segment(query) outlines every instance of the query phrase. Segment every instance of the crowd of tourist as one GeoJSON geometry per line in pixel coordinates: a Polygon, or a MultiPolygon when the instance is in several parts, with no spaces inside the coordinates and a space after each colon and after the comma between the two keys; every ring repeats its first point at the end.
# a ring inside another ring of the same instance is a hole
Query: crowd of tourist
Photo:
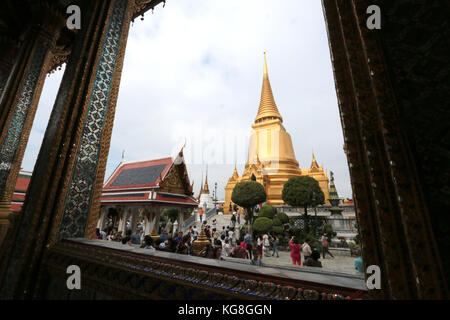
{"type": "MultiPolygon", "coordinates": [[[[210,226],[204,220],[201,227],[209,243],[200,251],[199,256],[223,260],[228,257],[250,260],[250,263],[254,265],[263,266],[263,256],[280,258],[278,248],[279,240],[275,235],[267,234],[260,236],[256,236],[256,239],[248,232],[237,237],[235,232],[236,218],[234,214],[228,227],[223,226],[221,230],[217,230],[217,222],[214,218],[210,226]]],[[[159,235],[155,241],[150,235],[144,235],[143,228],[139,223],[133,233],[129,228],[124,237],[121,232],[114,231],[107,228],[101,230],[97,229],[96,234],[97,239],[120,242],[125,245],[140,245],[140,247],[154,251],[156,250],[189,255],[193,255],[194,242],[198,239],[200,232],[195,225],[189,228],[185,233],[179,232],[175,234],[169,233],[164,228],[160,228],[159,235]]],[[[301,244],[294,235],[289,242],[289,246],[291,251],[290,256],[294,265],[301,265],[312,267],[323,267],[319,260],[320,254],[316,248],[312,249],[309,240],[301,244]],[[304,260],[302,265],[302,255],[304,260]]],[[[326,254],[332,255],[328,249],[328,241],[325,234],[321,240],[323,257],[324,259],[326,254]]]]}

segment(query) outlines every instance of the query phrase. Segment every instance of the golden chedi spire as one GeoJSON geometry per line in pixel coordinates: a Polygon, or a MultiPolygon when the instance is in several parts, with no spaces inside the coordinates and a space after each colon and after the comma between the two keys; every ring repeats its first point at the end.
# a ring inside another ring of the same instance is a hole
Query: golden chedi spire
{"type": "Polygon", "coordinates": [[[264,64],[263,83],[262,87],[260,103],[257,115],[255,121],[257,123],[265,119],[274,119],[272,118],[278,119],[282,122],[283,121],[280,113],[279,112],[274,99],[269,79],[268,74],[266,58],[266,54],[264,51],[264,64]]]}
{"type": "Polygon", "coordinates": [[[203,192],[203,173],[202,171],[202,176],[201,180],[200,189],[198,197],[199,200],[200,198],[200,197],[203,192]]]}
{"type": "Polygon", "coordinates": [[[209,194],[209,189],[207,177],[208,171],[207,167],[206,169],[206,173],[205,182],[203,189],[203,192],[209,194]]]}
{"type": "Polygon", "coordinates": [[[319,168],[319,166],[315,158],[314,151],[312,151],[312,160],[310,168],[319,168]]]}
{"type": "Polygon", "coordinates": [[[311,168],[301,169],[296,159],[291,137],[284,127],[282,122],[282,118],[274,99],[268,75],[266,56],[264,53],[264,72],[260,103],[257,115],[252,127],[248,149],[248,156],[244,171],[240,177],[237,172],[236,167],[225,188],[225,201],[226,205],[232,203],[231,198],[232,192],[237,183],[254,179],[264,185],[267,194],[266,203],[275,206],[281,206],[285,205],[282,196],[282,190],[284,185],[289,178],[296,176],[307,175],[312,177],[317,180],[325,196],[325,201],[328,201],[328,178],[322,167],[317,163],[313,151],[311,168]]]}
{"type": "Polygon", "coordinates": [[[239,175],[237,170],[236,163],[235,166],[233,174],[230,178],[229,181],[237,181],[239,179],[239,175]]]}

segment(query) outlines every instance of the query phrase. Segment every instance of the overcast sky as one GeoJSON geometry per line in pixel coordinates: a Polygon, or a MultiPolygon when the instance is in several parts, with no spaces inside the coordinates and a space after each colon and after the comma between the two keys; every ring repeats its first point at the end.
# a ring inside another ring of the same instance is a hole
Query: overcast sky
{"type": "MultiPolygon", "coordinates": [[[[267,0],[200,0],[194,1],[168,0],[166,6],[158,5],[153,14],[146,12],[144,22],[137,18],[130,29],[105,179],[110,175],[121,159],[122,149],[126,160],[142,160],[174,156],[186,140],[185,155],[191,180],[195,182],[194,188],[197,196],[200,187],[201,173],[208,166],[208,180],[211,190],[217,181],[219,198],[224,198],[224,188],[237,161],[238,174],[242,174],[247,156],[248,137],[258,109],[263,75],[263,51],[267,52],[268,71],[274,96],[285,127],[291,136],[296,156],[301,168],[310,167],[312,148],[319,164],[334,172],[336,186],[341,197],[352,197],[347,163],[343,148],[343,136],[340,122],[325,24],[320,0],[284,0],[276,2],[267,0]]],[[[63,70],[47,78],[22,166],[26,171],[33,169],[63,70]]]]}

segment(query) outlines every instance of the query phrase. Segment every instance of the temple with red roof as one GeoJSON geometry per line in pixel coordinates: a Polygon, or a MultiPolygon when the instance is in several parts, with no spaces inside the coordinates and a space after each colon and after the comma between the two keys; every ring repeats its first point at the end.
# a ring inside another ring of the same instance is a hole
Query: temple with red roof
{"type": "Polygon", "coordinates": [[[28,171],[21,170],[17,179],[11,203],[11,209],[14,211],[20,211],[24,202],[26,193],[32,174],[32,172],[28,171]]]}
{"type": "Polygon", "coordinates": [[[134,231],[138,223],[145,226],[144,233],[156,235],[158,231],[160,216],[163,209],[170,208],[175,208],[179,210],[178,223],[181,227],[184,221],[198,205],[198,201],[193,196],[193,187],[190,183],[188,174],[183,155],[182,149],[174,160],[170,157],[160,159],[140,161],[127,161],[123,159],[104,185],[101,200],[101,212],[97,227],[102,230],[106,228],[117,230],[125,234],[127,226],[134,231]]]}

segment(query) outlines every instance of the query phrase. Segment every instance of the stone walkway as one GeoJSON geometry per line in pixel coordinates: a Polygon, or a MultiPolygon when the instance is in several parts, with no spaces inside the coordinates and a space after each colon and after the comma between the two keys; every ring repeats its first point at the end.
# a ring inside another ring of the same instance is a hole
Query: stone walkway
{"type": "MultiPolygon", "coordinates": [[[[323,268],[317,268],[317,269],[324,269],[335,272],[343,273],[358,274],[354,268],[354,261],[355,257],[341,256],[335,255],[334,259],[327,255],[326,259],[319,258],[322,263],[323,268]]],[[[268,266],[285,267],[294,269],[299,268],[316,269],[311,267],[305,267],[301,266],[293,265],[290,256],[290,252],[279,251],[280,256],[279,258],[270,256],[271,257],[263,257],[263,265],[268,266]]],[[[226,260],[231,260],[234,262],[249,264],[251,261],[244,259],[226,258],[226,260]]],[[[302,264],[304,261],[303,256],[302,258],[302,264]]]]}
{"type": "MultiPolygon", "coordinates": [[[[337,256],[337,255],[333,258],[327,255],[326,259],[320,258],[323,268],[335,271],[350,273],[357,273],[354,267],[354,261],[355,257],[341,256],[337,256]]],[[[280,258],[272,257],[263,257],[263,263],[270,265],[278,266],[297,267],[293,265],[290,256],[290,252],[280,252],[280,258]]],[[[302,257],[302,263],[304,263],[303,255],[302,257]]]]}
{"type": "MultiPolygon", "coordinates": [[[[326,259],[320,258],[323,268],[331,271],[355,274],[358,274],[354,267],[354,261],[356,257],[343,256],[335,255],[334,259],[327,255],[326,259]]],[[[280,257],[278,258],[270,256],[271,257],[263,257],[263,263],[268,266],[286,267],[293,268],[310,268],[306,267],[293,266],[290,256],[290,252],[280,251],[280,257]]],[[[228,226],[230,223],[231,215],[216,215],[208,219],[207,223],[211,225],[213,219],[217,219],[217,226],[219,231],[222,230],[222,226],[228,226]]],[[[248,260],[236,259],[231,258],[232,261],[243,263],[250,263],[248,260]]],[[[236,229],[238,229],[240,225],[236,224],[236,229]]],[[[302,264],[304,261],[303,256],[302,258],[302,264]]],[[[269,252],[272,254],[272,251],[269,252]]]]}

